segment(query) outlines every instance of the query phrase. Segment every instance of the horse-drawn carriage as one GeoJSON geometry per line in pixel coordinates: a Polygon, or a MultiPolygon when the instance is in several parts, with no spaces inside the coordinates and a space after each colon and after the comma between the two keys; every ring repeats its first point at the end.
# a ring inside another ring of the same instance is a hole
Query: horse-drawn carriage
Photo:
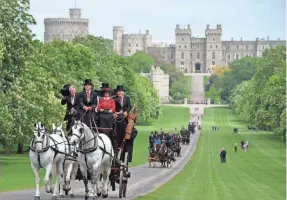
{"type": "Polygon", "coordinates": [[[190,132],[186,129],[185,128],[182,134],[182,144],[184,145],[188,145],[190,142],[190,132]]]}
{"type": "Polygon", "coordinates": [[[148,160],[149,164],[149,167],[152,167],[152,163],[154,163],[153,167],[157,166],[156,165],[155,163],[158,162],[160,162],[162,166],[163,167],[167,167],[167,168],[171,167],[171,161],[173,161],[174,160],[173,155],[172,149],[167,147],[166,142],[167,141],[163,140],[162,141],[157,143],[153,143],[153,146],[151,147],[149,156],[148,160]]]}
{"type": "Polygon", "coordinates": [[[171,148],[174,154],[174,156],[175,156],[179,157],[181,154],[181,148],[180,144],[181,142],[181,138],[178,134],[174,134],[172,137],[171,148]]]}
{"type": "Polygon", "coordinates": [[[198,123],[194,122],[190,122],[188,125],[188,130],[190,134],[194,134],[195,132],[196,124],[198,123]]]}

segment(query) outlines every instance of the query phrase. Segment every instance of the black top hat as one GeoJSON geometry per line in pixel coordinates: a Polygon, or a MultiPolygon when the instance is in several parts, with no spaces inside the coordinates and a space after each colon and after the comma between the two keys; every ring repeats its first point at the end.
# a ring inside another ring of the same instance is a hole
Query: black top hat
{"type": "Polygon", "coordinates": [[[102,87],[101,88],[103,93],[106,92],[110,92],[109,84],[107,83],[102,83],[102,87]]]}
{"type": "Polygon", "coordinates": [[[64,88],[60,90],[60,93],[64,96],[69,96],[70,94],[69,87],[70,89],[70,84],[67,84],[62,87],[64,88]]]}
{"type": "Polygon", "coordinates": [[[117,85],[117,88],[115,89],[116,93],[118,91],[125,91],[124,86],[122,85],[117,85]]]}
{"type": "Polygon", "coordinates": [[[101,89],[109,88],[109,84],[107,83],[102,83],[101,89]]]}
{"type": "Polygon", "coordinates": [[[84,81],[84,85],[92,85],[93,86],[91,79],[87,79],[84,81]]]}

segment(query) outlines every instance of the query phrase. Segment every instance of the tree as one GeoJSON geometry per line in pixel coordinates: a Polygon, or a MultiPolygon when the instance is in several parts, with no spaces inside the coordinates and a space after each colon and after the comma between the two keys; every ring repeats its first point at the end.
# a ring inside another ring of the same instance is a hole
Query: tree
{"type": "Polygon", "coordinates": [[[129,66],[132,70],[138,73],[142,72],[146,73],[150,72],[151,68],[151,67],[154,63],[154,62],[153,58],[143,52],[139,52],[141,51],[137,52],[130,57],[129,66]]]}
{"type": "Polygon", "coordinates": [[[31,45],[33,36],[29,27],[31,25],[37,24],[36,23],[32,15],[28,14],[30,8],[30,4],[29,0],[16,0],[10,1],[4,0],[0,0],[0,38],[2,45],[2,57],[0,67],[0,87],[1,91],[7,92],[8,90],[17,79],[20,75],[25,65],[25,57],[30,54],[32,46],[31,45]]]}

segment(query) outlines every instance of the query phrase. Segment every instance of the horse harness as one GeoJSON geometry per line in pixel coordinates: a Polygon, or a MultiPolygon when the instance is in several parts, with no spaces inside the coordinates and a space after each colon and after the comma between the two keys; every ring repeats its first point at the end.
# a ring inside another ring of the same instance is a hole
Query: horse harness
{"type": "MultiPolygon", "coordinates": [[[[64,153],[59,151],[58,147],[58,144],[61,144],[56,141],[56,140],[46,133],[45,132],[45,137],[47,142],[47,146],[45,148],[44,147],[40,153],[37,153],[37,157],[38,163],[41,169],[42,168],[40,156],[41,154],[46,152],[47,151],[51,148],[53,151],[54,149],[55,154],[53,159],[59,154],[57,153],[62,154],[66,154],[64,153]],[[54,142],[54,145],[52,146],[50,146],[50,142],[49,138],[50,139],[54,142]],[[56,147],[53,147],[54,146],[56,147]]],[[[36,145],[37,143],[41,143],[43,146],[43,141],[38,141],[34,142],[34,138],[33,138],[30,144],[30,145],[29,149],[34,152],[36,152],[36,148],[35,150],[32,145],[34,144],[36,145]]],[[[40,133],[41,129],[38,128],[37,130],[38,132],[38,136],[40,133]]]]}
{"type": "MultiPolygon", "coordinates": [[[[87,143],[93,140],[94,140],[94,145],[93,147],[86,150],[83,150],[79,148],[78,147],[77,151],[85,155],[85,160],[86,166],[89,171],[90,168],[88,167],[87,160],[87,154],[90,153],[94,152],[95,151],[99,148],[103,153],[102,158],[102,160],[106,153],[107,154],[112,157],[114,157],[110,154],[112,153],[107,152],[106,149],[105,144],[102,138],[102,137],[97,134],[92,130],[90,131],[93,133],[94,137],[91,139],[87,141],[83,144],[81,140],[80,145],[82,146],[87,143]],[[104,146],[105,147],[102,147],[98,145],[97,144],[97,136],[101,140],[104,146]]],[[[75,134],[71,134],[79,138],[80,139],[82,134],[84,133],[84,128],[82,127],[81,126],[80,131],[81,135],[79,136],[75,134]]]]}

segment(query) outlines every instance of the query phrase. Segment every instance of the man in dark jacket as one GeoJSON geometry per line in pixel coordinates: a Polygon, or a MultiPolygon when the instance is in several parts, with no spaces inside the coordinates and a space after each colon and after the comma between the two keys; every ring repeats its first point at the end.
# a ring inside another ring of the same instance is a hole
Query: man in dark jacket
{"type": "Polygon", "coordinates": [[[93,89],[93,85],[90,79],[86,79],[84,83],[84,90],[79,94],[80,102],[79,100],[79,105],[80,111],[83,117],[83,122],[88,126],[91,128],[94,128],[95,126],[94,122],[95,123],[97,123],[97,120],[96,109],[98,101],[97,94],[93,89]]]}
{"type": "MultiPolygon", "coordinates": [[[[117,89],[116,87],[115,91],[117,94],[115,98],[116,111],[114,115],[114,117],[116,121],[116,132],[117,148],[119,148],[123,142],[124,141],[127,123],[127,118],[128,114],[132,109],[131,100],[130,102],[130,97],[126,96],[125,95],[125,90],[123,86],[124,85],[117,85],[117,89]]],[[[129,155],[128,157],[128,161],[131,162],[132,161],[133,141],[132,139],[128,139],[130,140],[126,140],[126,147],[129,155]]]]}
{"type": "Polygon", "coordinates": [[[225,149],[223,147],[222,150],[220,152],[221,163],[226,163],[226,157],[227,153],[225,149]]]}
{"type": "Polygon", "coordinates": [[[66,105],[66,113],[64,119],[65,122],[66,120],[66,130],[68,134],[68,136],[72,134],[71,132],[71,128],[73,124],[73,118],[76,117],[79,107],[79,95],[80,94],[76,93],[76,90],[74,86],[66,85],[66,88],[65,85],[61,92],[63,96],[61,103],[62,105],[66,105]],[[67,91],[69,91],[69,95],[68,95],[67,91]]]}

